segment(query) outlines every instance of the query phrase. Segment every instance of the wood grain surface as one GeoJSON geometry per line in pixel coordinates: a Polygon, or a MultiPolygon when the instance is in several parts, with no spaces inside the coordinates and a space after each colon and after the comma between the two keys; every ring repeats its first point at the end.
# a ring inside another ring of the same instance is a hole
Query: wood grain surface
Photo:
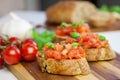
{"type": "Polygon", "coordinates": [[[109,61],[105,61],[93,62],[89,62],[90,67],[91,69],[91,73],[87,75],[85,75],[69,76],[55,75],[46,73],[42,73],[37,62],[38,61],[31,62],[27,63],[29,62],[21,62],[20,64],[14,65],[9,65],[8,67],[11,72],[20,80],[120,80],[120,55],[118,54],[117,53],[117,58],[113,60],[109,61]]]}

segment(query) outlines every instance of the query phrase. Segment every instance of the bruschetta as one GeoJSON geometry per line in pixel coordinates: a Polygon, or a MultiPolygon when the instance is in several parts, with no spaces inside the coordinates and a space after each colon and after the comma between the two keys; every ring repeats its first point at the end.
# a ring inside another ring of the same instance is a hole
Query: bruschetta
{"type": "Polygon", "coordinates": [[[80,46],[81,45],[85,50],[86,56],[87,54],[86,59],[89,61],[93,61],[106,60],[110,60],[115,58],[116,57],[115,53],[111,48],[107,39],[105,39],[107,38],[102,35],[100,35],[93,33],[83,33],[81,34],[81,38],[78,42],[80,46]]]}
{"type": "Polygon", "coordinates": [[[60,42],[61,41],[68,39],[73,41],[77,41],[75,40],[78,39],[80,37],[80,33],[87,32],[91,32],[89,25],[85,23],[82,21],[81,21],[78,23],[68,24],[64,22],[60,24],[62,25],[58,26],[55,32],[56,34],[56,41],[60,42]]]}
{"type": "Polygon", "coordinates": [[[116,56],[113,50],[111,49],[108,41],[104,36],[97,34],[91,32],[89,26],[86,24],[82,24],[80,27],[78,24],[74,24],[75,25],[77,25],[73,27],[73,24],[70,25],[70,24],[68,25],[63,25],[66,27],[58,27],[56,31],[56,38],[57,42],[62,42],[60,41],[64,42],[63,41],[66,43],[69,43],[78,42],[79,45],[84,48],[86,55],[86,59],[89,61],[93,61],[106,60],[110,60],[115,58],[116,56]]]}
{"type": "Polygon", "coordinates": [[[62,44],[56,43],[54,44],[50,43],[46,43],[48,44],[43,47],[43,51],[39,52],[37,55],[37,59],[39,64],[42,71],[42,72],[46,72],[54,74],[67,75],[77,75],[81,74],[82,75],[86,75],[90,73],[90,69],[87,61],[85,57],[85,53],[82,47],[78,47],[78,43],[66,44],[62,44]]]}

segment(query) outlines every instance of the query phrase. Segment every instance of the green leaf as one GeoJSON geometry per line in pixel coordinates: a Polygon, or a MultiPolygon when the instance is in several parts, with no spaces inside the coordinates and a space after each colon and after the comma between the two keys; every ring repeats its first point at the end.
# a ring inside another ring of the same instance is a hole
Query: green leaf
{"type": "Polygon", "coordinates": [[[44,33],[39,34],[39,38],[40,37],[52,42],[53,40],[54,42],[55,37],[55,33],[51,31],[47,30],[47,31],[42,32],[44,33]]]}
{"type": "Polygon", "coordinates": [[[80,26],[84,25],[84,21],[80,21],[78,24],[78,26],[80,26]]]}
{"type": "Polygon", "coordinates": [[[49,42],[44,39],[39,37],[37,38],[33,38],[38,45],[38,49],[41,50],[46,42],[49,42]]]}
{"type": "Polygon", "coordinates": [[[75,42],[73,43],[72,44],[73,47],[78,47],[78,43],[75,42]]]}
{"type": "Polygon", "coordinates": [[[60,26],[63,27],[69,26],[68,25],[68,24],[64,22],[62,22],[60,26]]]}
{"type": "Polygon", "coordinates": [[[32,33],[33,38],[39,37],[39,33],[34,29],[33,28],[32,33]]]}
{"type": "Polygon", "coordinates": [[[102,5],[100,8],[101,11],[109,11],[109,7],[108,9],[107,5],[102,5]]]}
{"type": "Polygon", "coordinates": [[[109,11],[112,12],[116,12],[120,13],[120,6],[113,6],[111,7],[110,7],[109,11]]]}
{"type": "Polygon", "coordinates": [[[74,23],[72,24],[72,28],[76,28],[78,25],[74,23]]]}
{"type": "Polygon", "coordinates": [[[77,38],[81,35],[77,32],[71,32],[70,35],[72,38],[77,38]]]}
{"type": "Polygon", "coordinates": [[[49,42],[45,44],[47,46],[51,48],[55,49],[55,45],[53,43],[49,42]]]}
{"type": "Polygon", "coordinates": [[[106,40],[106,37],[102,36],[104,35],[99,35],[99,39],[102,41],[106,40]]]}

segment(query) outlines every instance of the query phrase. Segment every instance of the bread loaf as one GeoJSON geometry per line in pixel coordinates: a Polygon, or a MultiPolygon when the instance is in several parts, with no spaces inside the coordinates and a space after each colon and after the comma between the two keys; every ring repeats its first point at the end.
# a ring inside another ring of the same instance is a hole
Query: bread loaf
{"type": "Polygon", "coordinates": [[[91,3],[86,1],[61,1],[56,4],[52,6],[51,6],[46,10],[47,22],[52,23],[59,23],[63,22],[72,23],[77,23],[81,21],[82,20],[87,22],[90,16],[96,13],[97,11],[96,7],[91,3]]]}

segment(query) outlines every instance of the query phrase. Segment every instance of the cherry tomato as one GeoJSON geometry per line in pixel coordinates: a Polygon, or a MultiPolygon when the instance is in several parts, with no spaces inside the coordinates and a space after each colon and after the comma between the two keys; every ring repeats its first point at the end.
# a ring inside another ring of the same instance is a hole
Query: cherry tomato
{"type": "Polygon", "coordinates": [[[4,64],[4,61],[1,54],[0,57],[0,70],[2,68],[4,64]]]}
{"type": "Polygon", "coordinates": [[[10,64],[16,64],[20,61],[21,55],[20,51],[18,47],[14,45],[10,45],[12,46],[8,46],[3,52],[3,55],[5,63],[10,64]]]}
{"type": "Polygon", "coordinates": [[[10,43],[20,40],[19,38],[15,37],[11,37],[10,39],[9,37],[9,42],[12,42],[10,43]]]}
{"type": "Polygon", "coordinates": [[[21,50],[22,52],[22,56],[25,61],[32,61],[36,59],[36,54],[38,51],[38,47],[33,44],[28,43],[28,44],[23,45],[21,50]]]}
{"type": "Polygon", "coordinates": [[[4,46],[6,43],[2,36],[0,36],[0,45],[4,46]]]}
{"type": "Polygon", "coordinates": [[[37,44],[33,39],[29,38],[27,39],[26,39],[21,43],[24,45],[28,43],[32,44],[36,46],[37,46],[37,44]]]}

